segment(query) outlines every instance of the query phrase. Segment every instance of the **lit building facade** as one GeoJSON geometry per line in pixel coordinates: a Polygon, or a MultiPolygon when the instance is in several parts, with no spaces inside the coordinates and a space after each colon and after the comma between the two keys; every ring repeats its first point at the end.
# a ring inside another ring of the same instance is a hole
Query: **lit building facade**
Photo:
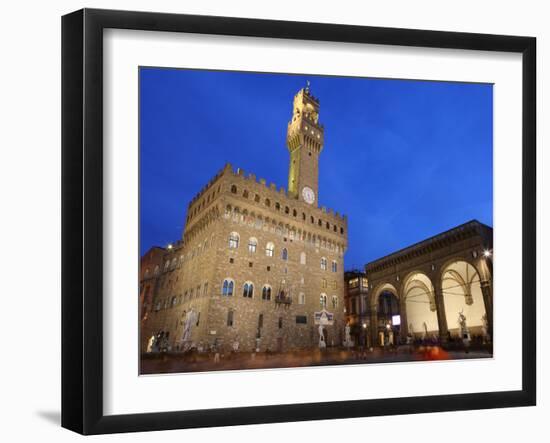
{"type": "Polygon", "coordinates": [[[282,351],[317,347],[319,343],[319,315],[330,319],[323,332],[327,346],[340,345],[344,335],[344,256],[347,246],[347,217],[318,204],[319,157],[323,149],[324,129],[319,122],[319,102],[306,87],[294,96],[292,116],[287,129],[287,147],[289,151],[288,191],[226,164],[189,203],[182,239],[165,248],[153,248],[142,257],[140,280],[141,350],[146,351],[150,337],[161,331],[167,334],[171,350],[185,349],[184,335],[188,344],[230,350],[237,342],[240,350],[282,351]]]}
{"type": "Polygon", "coordinates": [[[367,333],[366,344],[370,346],[405,343],[409,340],[426,339],[437,339],[444,342],[460,336],[459,314],[464,316],[469,333],[473,336],[492,337],[493,313],[493,280],[492,276],[493,244],[493,229],[474,220],[366,264],[364,272],[346,273],[346,316],[351,325],[360,325],[367,333]]]}

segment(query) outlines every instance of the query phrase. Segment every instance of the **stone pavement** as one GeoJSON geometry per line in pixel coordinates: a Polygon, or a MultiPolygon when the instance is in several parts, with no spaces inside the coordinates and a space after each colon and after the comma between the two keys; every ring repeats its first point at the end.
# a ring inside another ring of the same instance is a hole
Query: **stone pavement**
{"type": "Polygon", "coordinates": [[[283,353],[256,353],[244,352],[221,354],[217,362],[214,353],[201,353],[187,354],[177,353],[143,354],[141,361],[141,374],[221,371],[228,370],[283,368],[334,365],[410,362],[444,360],[491,358],[492,354],[485,350],[477,350],[466,353],[462,350],[446,351],[436,346],[414,348],[410,347],[403,347],[397,350],[389,350],[375,349],[371,351],[352,351],[341,349],[328,349],[322,352],[318,350],[298,351],[283,353]]]}

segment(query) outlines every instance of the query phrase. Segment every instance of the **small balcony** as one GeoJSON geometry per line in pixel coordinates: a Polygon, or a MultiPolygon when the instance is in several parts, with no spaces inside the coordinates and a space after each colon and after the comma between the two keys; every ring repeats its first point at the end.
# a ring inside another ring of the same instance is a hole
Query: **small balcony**
{"type": "Polygon", "coordinates": [[[280,291],[275,297],[275,303],[285,305],[289,305],[293,302],[291,296],[283,291],[280,291]]]}

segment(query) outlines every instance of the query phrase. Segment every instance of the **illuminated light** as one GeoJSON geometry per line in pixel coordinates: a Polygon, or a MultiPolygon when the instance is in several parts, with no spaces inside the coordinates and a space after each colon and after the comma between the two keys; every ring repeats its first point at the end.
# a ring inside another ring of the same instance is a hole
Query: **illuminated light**
{"type": "Polygon", "coordinates": [[[366,323],[363,323],[362,325],[363,329],[366,329],[367,327],[366,323]]]}
{"type": "Polygon", "coordinates": [[[173,248],[173,245],[172,244],[168,244],[167,249],[169,249],[169,250],[173,248]]]}
{"type": "Polygon", "coordinates": [[[486,257],[487,258],[491,256],[491,251],[489,250],[484,250],[483,254],[485,258],[486,257]]]}

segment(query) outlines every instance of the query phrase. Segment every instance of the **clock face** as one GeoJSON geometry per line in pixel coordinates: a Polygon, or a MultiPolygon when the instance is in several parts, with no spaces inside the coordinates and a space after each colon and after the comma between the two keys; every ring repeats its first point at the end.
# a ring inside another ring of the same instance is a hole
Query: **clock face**
{"type": "Polygon", "coordinates": [[[302,194],[303,198],[306,203],[311,204],[315,201],[315,195],[314,191],[310,188],[306,186],[302,190],[302,194]]]}

